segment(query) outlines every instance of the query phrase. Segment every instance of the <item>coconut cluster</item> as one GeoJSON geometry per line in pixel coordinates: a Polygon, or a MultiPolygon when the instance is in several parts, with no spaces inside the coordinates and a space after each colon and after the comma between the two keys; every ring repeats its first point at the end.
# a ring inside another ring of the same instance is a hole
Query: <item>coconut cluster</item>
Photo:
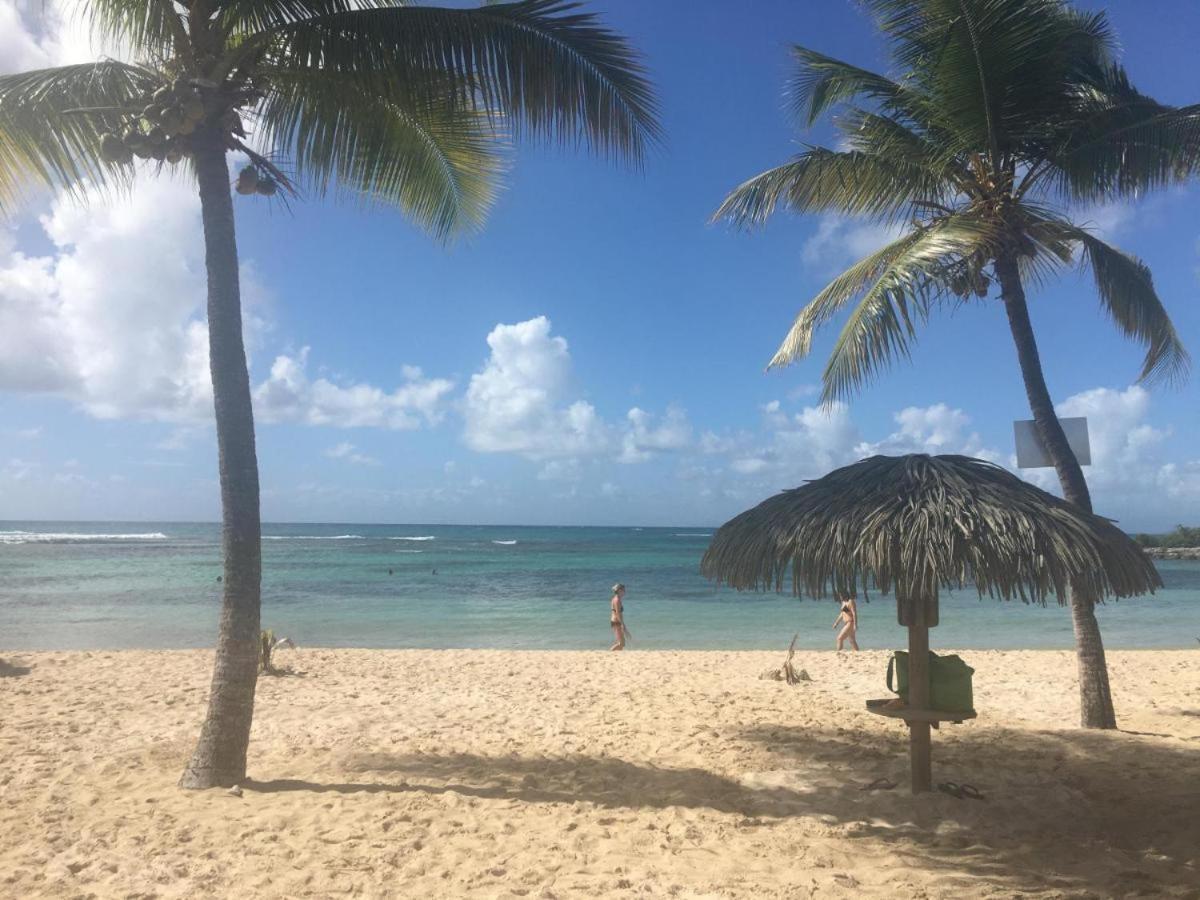
{"type": "Polygon", "coordinates": [[[259,172],[253,165],[243,168],[239,173],[236,183],[235,188],[238,193],[244,195],[250,195],[257,194],[265,196],[272,196],[278,192],[278,183],[268,174],[259,172]]]}
{"type": "MultiPolygon", "coordinates": [[[[205,118],[208,112],[204,99],[195,88],[182,79],[177,79],[132,104],[136,111],[127,116],[124,129],[101,136],[100,151],[106,162],[127,163],[134,157],[176,163],[189,153],[188,137],[205,118]]],[[[222,125],[232,131],[241,127],[236,111],[228,110],[223,115],[222,125]]]]}

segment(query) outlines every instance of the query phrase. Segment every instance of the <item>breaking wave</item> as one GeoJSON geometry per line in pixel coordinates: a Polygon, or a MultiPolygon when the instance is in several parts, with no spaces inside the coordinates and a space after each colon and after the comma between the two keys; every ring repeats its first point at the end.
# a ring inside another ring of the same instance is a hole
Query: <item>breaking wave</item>
{"type": "Polygon", "coordinates": [[[326,536],[292,535],[279,536],[273,535],[264,535],[263,540],[342,540],[365,539],[362,535],[347,534],[346,535],[326,536]]]}
{"type": "Polygon", "coordinates": [[[148,541],[167,540],[167,535],[160,532],[144,533],[100,534],[63,532],[0,531],[0,544],[49,543],[76,543],[118,541],[148,541]]]}

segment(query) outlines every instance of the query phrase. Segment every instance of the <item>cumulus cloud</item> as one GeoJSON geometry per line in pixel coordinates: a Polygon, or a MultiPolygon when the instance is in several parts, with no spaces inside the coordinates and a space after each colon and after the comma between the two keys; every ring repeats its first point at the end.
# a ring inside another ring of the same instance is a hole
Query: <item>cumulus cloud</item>
{"type": "Polygon", "coordinates": [[[342,442],[325,451],[324,455],[329,458],[344,461],[358,465],[376,466],[380,464],[378,459],[357,452],[355,445],[349,442],[342,442]]]}
{"type": "MultiPolygon", "coordinates": [[[[211,394],[207,358],[207,328],[201,315],[204,301],[203,248],[199,231],[199,205],[193,188],[177,179],[150,177],[125,196],[103,196],[88,191],[86,204],[60,196],[39,222],[53,246],[53,254],[31,257],[13,249],[0,263],[0,388],[17,391],[58,393],[69,397],[98,418],[136,417],[172,421],[194,420],[211,414],[211,394]]],[[[253,297],[256,288],[250,278],[247,293],[253,297]]]]}
{"type": "Polygon", "coordinates": [[[925,407],[908,407],[894,414],[893,418],[899,428],[881,441],[861,444],[858,449],[862,456],[879,454],[894,455],[913,453],[943,454],[947,453],[962,454],[999,462],[1003,459],[1002,454],[986,447],[977,432],[969,429],[971,418],[963,411],[940,403],[925,407]]]}
{"type": "Polygon", "coordinates": [[[78,5],[68,0],[0,0],[0,74],[92,61],[102,57],[130,59],[131,54],[119,44],[99,38],[93,34],[86,15],[81,15],[78,5]]]}
{"type": "MultiPolygon", "coordinates": [[[[1087,418],[1092,464],[1084,468],[1097,512],[1108,515],[1160,515],[1169,509],[1173,515],[1194,514],[1195,506],[1200,500],[1200,457],[1170,461],[1166,457],[1166,442],[1171,436],[1171,429],[1156,427],[1149,422],[1152,402],[1150,393],[1141,386],[1134,385],[1123,390],[1101,387],[1079,393],[1068,398],[1056,407],[1059,416],[1083,416],[1087,418]]],[[[1057,489],[1057,479],[1052,469],[1029,470],[1027,477],[1050,489],[1057,489]]]]}
{"type": "Polygon", "coordinates": [[[551,322],[544,316],[513,324],[498,324],[486,337],[491,352],[483,369],[471,377],[464,401],[465,440],[473,449],[484,452],[513,452],[535,460],[596,454],[608,446],[609,436],[594,407],[582,399],[571,401],[566,397],[571,385],[571,368],[567,340],[551,334],[551,322]]]}
{"type": "MultiPolygon", "coordinates": [[[[576,396],[568,343],[563,337],[552,334],[550,319],[540,316],[523,322],[497,325],[486,338],[491,352],[482,370],[472,376],[463,401],[464,439],[475,451],[514,453],[535,461],[550,463],[609,456],[626,463],[643,462],[658,454],[682,448],[690,441],[691,429],[683,410],[671,407],[661,419],[637,407],[631,409],[620,427],[605,421],[591,403],[576,396]]],[[[560,480],[575,473],[576,461],[545,465],[539,477],[560,480]]]]}
{"type": "MultiPolygon", "coordinates": [[[[12,246],[0,249],[0,390],[65,396],[97,419],[130,418],[193,425],[212,421],[203,243],[195,188],[181,178],[159,177],[143,170],[144,176],[130,193],[116,196],[87,192],[85,203],[60,196],[39,221],[54,250],[46,255],[26,255],[12,246]]],[[[266,381],[255,389],[256,409],[262,421],[349,427],[411,429],[438,422],[453,382],[425,377],[417,367],[402,366],[402,384],[390,391],[364,383],[340,384],[307,375],[308,348],[298,354],[277,356],[266,381]]],[[[269,326],[259,314],[265,294],[249,262],[242,269],[242,288],[248,348],[259,347],[269,326]]],[[[182,432],[171,443],[178,447],[186,436],[182,432]]]]}
{"type": "Polygon", "coordinates": [[[627,414],[627,427],[622,442],[622,449],[617,461],[624,463],[644,462],[665,451],[678,450],[688,446],[691,440],[691,427],[683,410],[676,407],[669,408],[659,424],[653,415],[635,406],[627,414]]]}
{"type": "Polygon", "coordinates": [[[795,412],[786,410],[780,401],[772,401],[760,406],[760,428],[722,435],[706,432],[696,446],[706,456],[723,462],[723,466],[685,464],[679,474],[686,479],[700,478],[716,488],[716,493],[739,501],[798,484],[870,455],[914,453],[962,453],[996,461],[1003,459],[1000,453],[985,446],[965,412],[942,404],[902,409],[893,416],[896,428],[882,439],[873,441],[865,439],[848,406],[839,402],[826,407],[806,406],[795,412]]]}
{"type": "Polygon", "coordinates": [[[802,261],[823,275],[831,276],[897,238],[906,231],[903,223],[885,224],[860,221],[834,215],[824,215],[819,220],[816,232],[805,241],[801,249],[802,261]]]}
{"type": "Polygon", "coordinates": [[[401,369],[405,381],[391,392],[363,383],[336,384],[325,378],[310,379],[307,373],[309,347],[305,347],[296,356],[278,355],[272,364],[269,377],[254,390],[255,411],[264,422],[284,422],[333,427],[380,427],[395,430],[410,430],[438,423],[443,415],[443,403],[453,388],[453,381],[438,378],[427,379],[418,367],[406,366],[401,369]]]}
{"type": "MultiPolygon", "coordinates": [[[[838,403],[829,408],[808,407],[788,413],[782,403],[773,401],[760,407],[760,428],[727,434],[704,433],[694,448],[707,458],[703,466],[686,459],[678,473],[681,479],[703,481],[711,490],[710,496],[728,498],[740,503],[799,483],[872,454],[957,453],[985,459],[1001,464],[1044,489],[1060,492],[1053,468],[1018,470],[1007,440],[999,448],[982,439],[967,411],[942,403],[901,409],[893,415],[894,428],[884,438],[865,439],[847,407],[838,403]]],[[[1169,459],[1168,446],[1172,431],[1151,423],[1151,394],[1139,385],[1125,389],[1097,388],[1071,396],[1056,407],[1060,416],[1087,416],[1093,464],[1084,468],[1097,511],[1133,523],[1162,520],[1163,516],[1187,520],[1200,503],[1200,457],[1169,459]]]]}

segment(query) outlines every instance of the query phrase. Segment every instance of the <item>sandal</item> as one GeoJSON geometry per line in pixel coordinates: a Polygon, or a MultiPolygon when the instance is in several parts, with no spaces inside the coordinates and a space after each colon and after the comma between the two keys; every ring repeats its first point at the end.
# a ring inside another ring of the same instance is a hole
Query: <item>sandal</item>
{"type": "Polygon", "coordinates": [[[886,790],[890,790],[897,787],[897,783],[891,781],[885,777],[881,777],[869,784],[859,787],[863,791],[886,790]]]}
{"type": "Polygon", "coordinates": [[[986,798],[974,785],[963,783],[959,788],[961,796],[975,800],[986,800],[986,798]]]}
{"type": "Polygon", "coordinates": [[[964,789],[954,782],[946,782],[937,784],[937,790],[948,795],[960,800],[964,798],[965,794],[964,789]]]}

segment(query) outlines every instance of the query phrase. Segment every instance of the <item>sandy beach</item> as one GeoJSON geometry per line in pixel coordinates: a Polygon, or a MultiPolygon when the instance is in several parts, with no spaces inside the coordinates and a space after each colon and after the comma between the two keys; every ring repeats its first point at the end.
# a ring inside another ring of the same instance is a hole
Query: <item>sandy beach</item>
{"type": "Polygon", "coordinates": [[[863,710],[864,699],[882,695],[886,653],[802,653],[796,660],[814,680],[796,687],[757,679],[783,655],[754,652],[571,652],[302,650],[279,657],[295,674],[260,680],[248,783],[240,798],[223,791],[189,793],[174,786],[203,716],[211,656],[197,651],[8,654],[0,688],[0,897],[637,897],[734,898],[1031,896],[1035,897],[1200,896],[1200,656],[1195,651],[1110,653],[1121,733],[1094,733],[1076,729],[1075,658],[1065,651],[971,652],[979,720],[934,732],[934,780],[972,783],[985,801],[907,793],[906,729],[863,710]],[[895,790],[861,790],[882,776],[901,783],[895,790]]]}

